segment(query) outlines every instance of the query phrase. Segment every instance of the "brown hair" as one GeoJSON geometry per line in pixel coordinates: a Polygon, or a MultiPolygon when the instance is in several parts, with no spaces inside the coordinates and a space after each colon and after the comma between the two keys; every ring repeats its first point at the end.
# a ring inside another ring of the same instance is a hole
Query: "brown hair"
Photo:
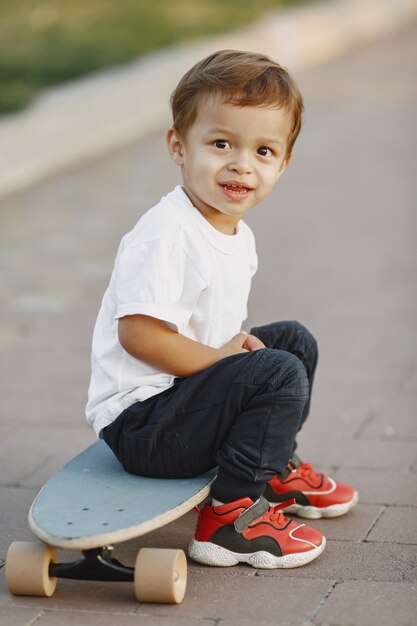
{"type": "Polygon", "coordinates": [[[288,144],[287,155],[291,154],[292,148],[301,129],[303,105],[302,97],[294,81],[285,69],[265,55],[255,53],[232,50],[221,50],[210,55],[193,66],[181,79],[171,97],[171,105],[173,117],[173,127],[182,137],[192,125],[197,117],[198,107],[204,98],[210,95],[220,95],[228,103],[238,106],[258,106],[282,108],[291,114],[293,122],[288,144]]]}

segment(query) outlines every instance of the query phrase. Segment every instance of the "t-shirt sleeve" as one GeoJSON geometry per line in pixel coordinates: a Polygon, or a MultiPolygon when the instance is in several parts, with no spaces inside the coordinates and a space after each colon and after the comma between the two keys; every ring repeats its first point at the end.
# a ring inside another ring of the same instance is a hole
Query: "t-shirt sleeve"
{"type": "Polygon", "coordinates": [[[179,331],[188,324],[195,304],[206,285],[205,281],[181,246],[168,240],[158,240],[128,247],[120,253],[116,267],[116,294],[117,302],[115,319],[119,319],[127,315],[140,314],[147,315],[168,322],[179,331]]]}

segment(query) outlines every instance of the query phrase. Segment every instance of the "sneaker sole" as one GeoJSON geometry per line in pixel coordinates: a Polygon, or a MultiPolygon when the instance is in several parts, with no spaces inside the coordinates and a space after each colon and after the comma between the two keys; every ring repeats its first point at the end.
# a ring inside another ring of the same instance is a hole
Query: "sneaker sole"
{"type": "Polygon", "coordinates": [[[264,569],[287,568],[293,568],[305,565],[319,556],[325,548],[326,544],[326,540],[324,536],[321,545],[305,553],[294,553],[279,557],[273,555],[265,551],[260,551],[246,554],[236,553],[216,544],[209,542],[200,542],[194,539],[191,541],[188,552],[190,558],[199,563],[212,566],[228,567],[236,565],[240,563],[246,563],[255,568],[264,569]]]}
{"type": "MultiPolygon", "coordinates": [[[[305,506],[297,504],[290,505],[284,509],[285,513],[291,513],[305,519],[311,519],[332,518],[344,515],[356,505],[358,501],[358,492],[355,492],[354,496],[351,501],[341,504],[333,505],[326,507],[305,506]]],[[[270,502],[271,506],[275,506],[275,504],[270,502]]]]}

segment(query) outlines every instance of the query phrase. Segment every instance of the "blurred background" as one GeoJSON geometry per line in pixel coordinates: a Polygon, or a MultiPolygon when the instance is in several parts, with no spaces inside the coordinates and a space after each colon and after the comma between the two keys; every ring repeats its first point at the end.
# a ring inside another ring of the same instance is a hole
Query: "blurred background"
{"type": "Polygon", "coordinates": [[[0,0],[0,114],[16,111],[27,105],[39,91],[46,87],[79,77],[97,70],[124,63],[144,53],[181,41],[192,41],[204,36],[232,30],[252,22],[266,12],[309,1],[307,0],[198,0],[116,0],[5,0],[0,0]]]}

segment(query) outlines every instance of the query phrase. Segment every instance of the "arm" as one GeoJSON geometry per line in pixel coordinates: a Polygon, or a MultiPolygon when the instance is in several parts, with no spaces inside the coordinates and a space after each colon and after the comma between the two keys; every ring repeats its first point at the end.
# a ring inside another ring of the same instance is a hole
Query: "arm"
{"type": "Polygon", "coordinates": [[[164,322],[155,318],[143,315],[130,315],[119,319],[118,331],[120,344],[131,355],[161,370],[179,377],[190,376],[212,365],[224,357],[234,354],[243,353],[247,351],[243,346],[247,340],[248,334],[242,331],[220,349],[213,348],[192,340],[175,331],[164,322]]]}

